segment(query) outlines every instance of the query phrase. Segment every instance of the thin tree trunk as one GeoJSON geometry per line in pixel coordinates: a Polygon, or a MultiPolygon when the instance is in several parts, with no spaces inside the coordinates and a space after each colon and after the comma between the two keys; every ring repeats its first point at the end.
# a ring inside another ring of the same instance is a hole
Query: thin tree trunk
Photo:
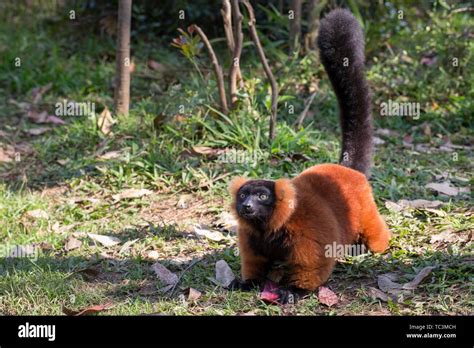
{"type": "Polygon", "coordinates": [[[279,0],[278,5],[278,10],[280,15],[283,15],[284,7],[284,0],[279,0]]]}
{"type": "Polygon", "coordinates": [[[234,33],[234,46],[231,65],[229,76],[229,89],[231,100],[232,107],[234,107],[238,99],[237,96],[237,80],[239,79],[240,71],[240,60],[242,48],[243,41],[242,24],[242,15],[239,8],[239,0],[232,0],[232,13],[234,21],[235,28],[234,33]]]}
{"type": "Polygon", "coordinates": [[[248,23],[250,34],[255,45],[257,50],[257,52],[263,66],[265,72],[270,83],[272,91],[271,102],[271,114],[269,130],[269,136],[271,141],[273,141],[275,137],[276,133],[277,109],[278,95],[278,86],[264,53],[263,49],[258,36],[256,28],[256,21],[254,13],[253,8],[248,0],[243,0],[242,2],[247,9],[249,15],[249,19],[248,23]]]}
{"type": "Polygon", "coordinates": [[[228,113],[227,101],[226,96],[223,76],[222,69],[220,65],[216,55],[207,37],[200,27],[196,25],[192,25],[193,28],[197,33],[200,37],[204,43],[209,53],[212,63],[214,67],[216,78],[219,93],[221,108],[222,113],[228,113]]]}
{"type": "Polygon", "coordinates": [[[222,3],[221,15],[222,15],[224,26],[224,30],[225,32],[227,45],[231,55],[233,55],[234,47],[234,38],[232,26],[232,14],[230,0],[223,0],[222,3]]]}
{"type": "Polygon", "coordinates": [[[295,51],[299,49],[299,43],[301,35],[301,18],[302,0],[291,0],[290,10],[293,12],[288,15],[290,15],[289,22],[289,43],[290,55],[293,55],[295,51]]]}
{"type": "Polygon", "coordinates": [[[132,0],[119,0],[118,15],[118,27],[116,59],[116,78],[115,83],[114,108],[116,114],[128,114],[129,110],[130,94],[130,66],[131,62],[130,55],[130,42],[131,20],[132,0]]]}
{"type": "Polygon", "coordinates": [[[319,27],[319,19],[322,8],[327,4],[327,0],[310,0],[308,6],[308,32],[305,37],[305,48],[306,52],[311,51],[317,50],[316,39],[318,35],[319,27]]]}

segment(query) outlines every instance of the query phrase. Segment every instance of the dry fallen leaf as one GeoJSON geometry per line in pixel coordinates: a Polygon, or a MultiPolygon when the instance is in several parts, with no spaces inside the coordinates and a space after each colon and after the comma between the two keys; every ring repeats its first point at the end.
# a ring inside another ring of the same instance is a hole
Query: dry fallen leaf
{"type": "Polygon", "coordinates": [[[162,288],[158,289],[158,292],[165,294],[166,293],[173,289],[175,286],[174,284],[170,284],[170,285],[165,286],[162,288]]]}
{"type": "Polygon", "coordinates": [[[409,201],[411,200],[401,200],[397,203],[403,206],[416,209],[425,208],[436,208],[441,206],[444,204],[443,202],[438,200],[432,201],[420,199],[409,201]]]}
{"type": "Polygon", "coordinates": [[[104,108],[104,109],[97,119],[97,124],[99,128],[100,131],[105,135],[114,135],[111,131],[112,127],[115,122],[115,121],[112,117],[111,112],[107,109],[109,108],[104,108]]]}
{"type": "Polygon", "coordinates": [[[46,111],[40,112],[35,111],[37,110],[32,109],[28,111],[26,115],[28,119],[35,123],[40,124],[44,124],[48,123],[58,125],[62,125],[67,123],[62,119],[54,115],[49,115],[46,111]]]}
{"type": "Polygon", "coordinates": [[[165,71],[166,69],[164,65],[154,60],[150,59],[147,62],[148,67],[152,70],[161,71],[165,71]]]}
{"type": "Polygon", "coordinates": [[[101,201],[101,200],[96,198],[90,197],[73,197],[69,199],[68,198],[67,203],[72,205],[77,204],[81,204],[88,205],[88,204],[92,205],[96,205],[102,202],[101,201]]]}
{"type": "Polygon", "coordinates": [[[459,176],[458,177],[457,175],[452,178],[452,179],[465,183],[469,182],[470,180],[470,179],[465,177],[459,176]]]}
{"type": "Polygon", "coordinates": [[[373,144],[376,145],[376,146],[385,144],[385,141],[382,139],[378,137],[375,137],[374,135],[373,140],[373,144]]]}
{"type": "Polygon", "coordinates": [[[377,281],[379,288],[384,292],[390,295],[394,295],[397,297],[391,299],[395,301],[401,300],[405,296],[410,295],[418,286],[431,272],[436,267],[425,267],[416,275],[412,281],[402,284],[396,282],[398,279],[398,275],[393,273],[382,274],[378,276],[377,281]]]}
{"type": "Polygon", "coordinates": [[[189,288],[188,291],[187,300],[191,302],[194,301],[198,300],[202,295],[203,294],[199,291],[193,288],[189,288]]]}
{"type": "Polygon", "coordinates": [[[14,105],[19,109],[24,112],[28,112],[30,110],[32,106],[30,103],[26,102],[17,102],[17,101],[13,99],[9,99],[9,103],[14,105]]]}
{"type": "Polygon", "coordinates": [[[188,117],[185,115],[179,114],[177,114],[171,117],[173,118],[171,119],[172,123],[177,124],[181,124],[187,121],[188,117]]]}
{"type": "Polygon", "coordinates": [[[438,59],[436,54],[434,53],[427,53],[421,58],[420,63],[422,65],[431,66],[435,65],[438,59]]]}
{"type": "Polygon", "coordinates": [[[46,118],[45,123],[49,123],[59,125],[63,125],[67,123],[62,119],[58,117],[53,115],[50,115],[46,118]]]}
{"type": "Polygon", "coordinates": [[[46,123],[46,120],[48,116],[48,114],[46,111],[40,112],[35,111],[37,110],[32,109],[28,111],[26,115],[28,119],[35,123],[46,123]]]}
{"type": "Polygon", "coordinates": [[[116,238],[118,237],[89,233],[87,234],[90,238],[106,247],[110,247],[121,243],[120,239],[116,238]]]}
{"type": "Polygon", "coordinates": [[[467,192],[471,191],[467,188],[460,188],[452,186],[450,184],[447,180],[446,182],[440,183],[430,183],[424,186],[426,187],[436,191],[443,194],[451,196],[455,196],[459,194],[461,192],[467,192]]]}
{"type": "Polygon", "coordinates": [[[34,210],[33,210],[26,212],[26,216],[27,216],[34,219],[48,219],[49,217],[48,213],[45,211],[40,209],[36,209],[34,210]]]}
{"type": "Polygon", "coordinates": [[[26,112],[26,118],[27,116],[29,120],[35,123],[43,123],[45,122],[47,117],[48,117],[48,113],[46,111],[40,112],[35,111],[37,110],[28,110],[27,114],[26,112]]]}
{"type": "Polygon", "coordinates": [[[106,303],[101,305],[97,305],[91,306],[81,310],[72,310],[67,308],[63,306],[62,311],[62,312],[68,316],[80,316],[93,314],[109,309],[113,306],[113,302],[108,302],[106,303]]]}
{"type": "Polygon", "coordinates": [[[214,148],[209,147],[205,146],[194,146],[193,145],[192,150],[195,154],[204,155],[208,157],[214,157],[226,151],[224,149],[214,148]]]}
{"type": "Polygon", "coordinates": [[[122,157],[122,152],[120,151],[111,151],[107,152],[102,155],[98,156],[98,159],[104,160],[115,159],[122,157]]]}
{"type": "Polygon", "coordinates": [[[385,206],[389,211],[398,212],[399,212],[403,211],[403,207],[394,202],[390,201],[385,201],[385,206]]]}
{"type": "Polygon", "coordinates": [[[158,251],[154,250],[150,251],[149,251],[146,256],[147,258],[155,261],[159,259],[159,255],[158,251]]]}
{"type": "Polygon", "coordinates": [[[392,211],[397,212],[403,211],[409,209],[417,209],[436,208],[442,206],[444,203],[438,200],[432,201],[420,199],[412,200],[407,200],[403,199],[396,202],[386,201],[385,204],[386,208],[392,211]]]}
{"type": "Polygon", "coordinates": [[[432,235],[430,241],[431,244],[438,243],[455,243],[459,241],[463,241],[464,242],[470,239],[469,235],[462,235],[458,234],[451,230],[447,230],[435,235],[432,235]]]}
{"type": "Polygon", "coordinates": [[[396,289],[397,290],[403,289],[402,288],[402,284],[396,283],[395,280],[399,279],[398,275],[391,273],[386,273],[388,274],[383,274],[378,276],[377,279],[378,287],[383,291],[387,293],[397,293],[396,289]]]}
{"type": "Polygon", "coordinates": [[[403,284],[403,289],[412,290],[416,289],[421,282],[425,280],[428,275],[432,272],[432,270],[436,268],[436,267],[429,266],[424,268],[415,276],[413,280],[407,283],[403,284]]]}
{"type": "Polygon", "coordinates": [[[221,233],[217,231],[211,231],[202,227],[198,225],[194,227],[194,233],[200,237],[204,237],[214,241],[220,241],[224,239],[225,239],[224,235],[221,233]]]}
{"type": "Polygon", "coordinates": [[[390,137],[394,136],[398,136],[400,134],[398,133],[399,132],[389,129],[380,128],[375,130],[374,134],[381,136],[390,137]]]}
{"type": "Polygon", "coordinates": [[[0,144],[0,162],[13,162],[15,157],[15,150],[13,146],[6,144],[0,144]]]}
{"type": "Polygon", "coordinates": [[[156,294],[158,290],[157,289],[155,284],[151,283],[144,285],[139,291],[139,294],[143,296],[151,296],[156,294]]]}
{"type": "Polygon", "coordinates": [[[124,199],[130,199],[139,198],[153,193],[153,191],[146,189],[128,189],[123,191],[118,194],[113,195],[112,198],[116,201],[118,201],[124,199]]]}
{"type": "Polygon", "coordinates": [[[410,135],[408,134],[403,137],[403,146],[408,147],[412,147],[413,143],[413,137],[410,135]]]}
{"type": "Polygon", "coordinates": [[[188,207],[188,202],[187,204],[188,198],[186,195],[181,195],[177,203],[178,210],[179,209],[187,209],[188,207]]]}
{"type": "Polygon", "coordinates": [[[224,287],[228,287],[232,282],[235,278],[235,276],[228,264],[223,260],[220,260],[216,262],[216,280],[218,283],[224,287]]]}
{"type": "Polygon", "coordinates": [[[170,265],[171,265],[174,267],[183,269],[193,262],[193,257],[189,256],[181,256],[183,257],[178,256],[171,259],[169,261],[170,265]]]}
{"type": "Polygon", "coordinates": [[[130,240],[125,243],[121,248],[119,252],[119,254],[122,254],[128,252],[132,245],[138,241],[140,239],[133,239],[135,240],[130,240]]]}
{"type": "Polygon", "coordinates": [[[462,149],[469,150],[473,147],[464,145],[459,145],[453,144],[449,138],[447,138],[443,144],[444,145],[441,145],[439,149],[442,151],[449,152],[451,152],[457,149],[462,149]]]}
{"type": "MultiPolygon", "coordinates": [[[[78,238],[83,238],[87,236],[87,233],[82,231],[77,231],[72,233],[72,236],[78,238]]],[[[72,226],[74,225],[69,225],[72,226]]]]}
{"type": "Polygon", "coordinates": [[[45,241],[38,243],[33,244],[35,245],[33,246],[40,248],[41,250],[45,250],[49,251],[54,250],[54,248],[52,244],[47,242],[43,242],[45,241]]]}
{"type": "Polygon", "coordinates": [[[66,251],[70,251],[78,248],[82,246],[82,242],[79,240],[71,236],[66,240],[65,247],[64,247],[66,251]]]}
{"type": "Polygon", "coordinates": [[[97,269],[91,268],[83,268],[73,272],[76,274],[80,274],[84,276],[89,280],[90,280],[94,279],[98,277],[100,273],[97,269]]]}
{"type": "Polygon", "coordinates": [[[51,128],[47,127],[36,127],[38,128],[32,128],[24,131],[26,132],[24,133],[35,136],[43,134],[51,130],[51,128]]]}
{"type": "Polygon", "coordinates": [[[424,144],[416,144],[414,148],[416,152],[430,154],[434,151],[434,148],[431,147],[424,144]]]}
{"type": "Polygon", "coordinates": [[[421,128],[425,136],[426,135],[427,137],[431,137],[432,134],[430,124],[428,122],[424,122],[421,126],[421,128]]]}
{"type": "Polygon", "coordinates": [[[374,299],[379,299],[385,302],[389,302],[388,301],[389,296],[379,289],[372,287],[368,287],[368,291],[367,291],[369,296],[374,299]]]}
{"type": "Polygon", "coordinates": [[[429,208],[425,208],[424,210],[428,212],[430,212],[438,216],[444,217],[448,215],[447,212],[446,212],[442,210],[429,208]]]}
{"type": "Polygon", "coordinates": [[[52,83],[50,82],[44,86],[36,87],[31,90],[31,94],[33,101],[34,104],[38,104],[42,99],[43,95],[47,92],[52,88],[52,83]]]}
{"type": "Polygon", "coordinates": [[[336,294],[331,290],[327,287],[321,286],[318,291],[318,298],[319,302],[326,305],[330,307],[338,303],[338,298],[336,294]]]}
{"type": "Polygon", "coordinates": [[[167,286],[173,286],[177,283],[179,279],[177,275],[174,273],[170,271],[164,266],[158,262],[155,262],[151,267],[160,281],[162,283],[167,286]]]}
{"type": "Polygon", "coordinates": [[[70,162],[70,159],[58,159],[57,162],[59,164],[62,166],[63,166],[70,162]]]}
{"type": "Polygon", "coordinates": [[[51,226],[51,231],[55,233],[63,233],[68,231],[75,227],[78,224],[76,223],[68,225],[60,225],[60,224],[58,221],[51,226]]]}

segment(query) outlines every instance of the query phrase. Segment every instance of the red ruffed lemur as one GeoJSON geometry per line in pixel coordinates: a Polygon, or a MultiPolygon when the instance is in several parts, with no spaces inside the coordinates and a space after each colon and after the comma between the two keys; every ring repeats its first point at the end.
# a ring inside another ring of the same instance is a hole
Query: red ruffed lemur
{"type": "Polygon", "coordinates": [[[313,166],[292,179],[266,180],[251,180],[236,178],[231,182],[229,190],[233,198],[232,209],[238,220],[238,239],[241,262],[242,281],[235,282],[231,287],[245,290],[261,285],[274,262],[284,262],[290,269],[282,281],[286,285],[279,300],[284,303],[289,294],[295,295],[314,290],[328,280],[337,259],[326,254],[327,245],[347,245],[362,242],[373,252],[382,252],[387,249],[391,234],[378,212],[368,180],[373,148],[372,137],[371,97],[369,87],[365,77],[364,38],[361,27],[353,15],[347,10],[337,9],[330,12],[320,23],[318,42],[321,60],[327,72],[338,99],[342,132],[342,147],[340,164],[322,164],[313,166]]]}

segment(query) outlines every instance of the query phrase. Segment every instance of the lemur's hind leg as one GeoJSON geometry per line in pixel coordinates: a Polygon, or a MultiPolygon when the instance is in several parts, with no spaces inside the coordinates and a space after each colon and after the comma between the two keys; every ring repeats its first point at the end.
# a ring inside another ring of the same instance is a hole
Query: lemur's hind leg
{"type": "Polygon", "coordinates": [[[384,251],[388,248],[391,234],[386,224],[383,219],[380,215],[378,211],[375,203],[371,196],[370,199],[365,202],[366,205],[363,213],[362,222],[362,231],[361,236],[371,251],[380,253],[384,251]]]}

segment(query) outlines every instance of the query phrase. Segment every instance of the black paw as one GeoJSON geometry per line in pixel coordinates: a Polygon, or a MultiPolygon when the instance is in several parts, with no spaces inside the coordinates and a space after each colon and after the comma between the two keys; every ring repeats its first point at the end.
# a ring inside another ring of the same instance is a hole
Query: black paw
{"type": "Polygon", "coordinates": [[[228,287],[228,289],[233,291],[237,290],[244,291],[251,291],[255,289],[260,287],[260,281],[256,280],[251,280],[243,281],[239,279],[235,278],[232,282],[228,287]]]}

